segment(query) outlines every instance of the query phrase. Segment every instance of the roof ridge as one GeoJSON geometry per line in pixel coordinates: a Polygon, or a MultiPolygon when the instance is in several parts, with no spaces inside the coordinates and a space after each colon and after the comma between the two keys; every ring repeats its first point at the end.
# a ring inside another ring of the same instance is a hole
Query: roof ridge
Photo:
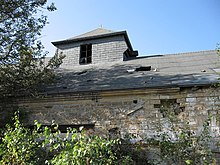
{"type": "Polygon", "coordinates": [[[58,41],[54,41],[51,43],[55,46],[61,44],[63,44],[73,42],[86,40],[102,38],[106,37],[122,35],[124,36],[127,44],[130,49],[133,50],[132,46],[130,42],[126,31],[114,31],[102,28],[97,28],[93,30],[83,34],[70,38],[58,41]]]}
{"type": "Polygon", "coordinates": [[[184,55],[189,54],[204,53],[213,52],[217,52],[217,51],[213,49],[214,50],[207,50],[195,51],[185,52],[175,53],[161,54],[156,54],[142,55],[144,57],[150,57],[148,56],[152,57],[157,56],[162,56],[177,55],[184,55]]]}
{"type": "Polygon", "coordinates": [[[174,53],[162,54],[165,55],[176,55],[189,54],[201,53],[205,53],[217,51],[215,50],[202,50],[200,51],[192,51],[186,52],[174,53]]]}
{"type": "Polygon", "coordinates": [[[68,40],[81,38],[90,37],[96,35],[101,35],[105,34],[114,33],[115,31],[107,29],[100,27],[99,27],[95,29],[87,32],[86,33],[82,33],[82,34],[66,39],[68,40]]]}

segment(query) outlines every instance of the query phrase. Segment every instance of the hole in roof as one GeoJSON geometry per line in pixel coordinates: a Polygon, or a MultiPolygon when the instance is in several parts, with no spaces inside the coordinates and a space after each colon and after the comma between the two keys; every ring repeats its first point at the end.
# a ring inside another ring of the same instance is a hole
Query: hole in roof
{"type": "Polygon", "coordinates": [[[139,102],[137,100],[133,100],[133,103],[136,104],[139,102]]]}
{"type": "Polygon", "coordinates": [[[86,69],[85,71],[79,72],[78,71],[77,75],[81,75],[87,73],[86,69]]]}
{"type": "Polygon", "coordinates": [[[141,66],[141,67],[135,69],[135,71],[150,71],[151,70],[151,66],[144,66],[146,67],[141,66]]]}

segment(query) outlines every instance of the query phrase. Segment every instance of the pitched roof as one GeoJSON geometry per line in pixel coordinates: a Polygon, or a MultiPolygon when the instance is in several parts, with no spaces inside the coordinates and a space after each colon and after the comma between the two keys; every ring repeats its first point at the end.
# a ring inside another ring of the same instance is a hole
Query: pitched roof
{"type": "Polygon", "coordinates": [[[218,82],[219,74],[217,73],[220,69],[220,60],[215,50],[205,51],[174,54],[165,55],[149,56],[137,58],[133,60],[120,62],[115,62],[107,64],[96,64],[86,65],[69,68],[62,69],[58,70],[59,78],[56,83],[46,88],[47,93],[79,92],[82,91],[90,92],[94,91],[113,90],[137,89],[146,88],[156,88],[179,87],[188,87],[210,85],[218,82]],[[143,67],[147,66],[151,66],[151,71],[135,71],[136,68],[143,67]]]}
{"type": "Polygon", "coordinates": [[[132,51],[133,49],[129,39],[126,31],[115,31],[109,30],[102,28],[98,28],[96,29],[95,29],[86,33],[69,38],[64,40],[56,41],[55,41],[51,43],[55,46],[65,44],[67,44],[80,41],[96,39],[108,37],[114,36],[123,35],[128,46],[132,51]]]}
{"type": "Polygon", "coordinates": [[[68,40],[80,38],[85,38],[95,36],[104,35],[112,33],[114,33],[114,31],[105,29],[103,28],[98,28],[96,29],[95,29],[86,33],[73,37],[68,39],[68,40]]]}

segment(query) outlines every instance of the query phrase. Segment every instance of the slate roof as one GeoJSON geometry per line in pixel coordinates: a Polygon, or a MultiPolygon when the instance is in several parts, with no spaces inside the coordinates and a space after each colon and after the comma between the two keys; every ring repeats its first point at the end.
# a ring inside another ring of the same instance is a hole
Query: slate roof
{"type": "Polygon", "coordinates": [[[68,39],[71,40],[71,39],[84,38],[91,37],[100,35],[104,35],[114,33],[116,32],[114,31],[102,28],[98,28],[96,29],[95,29],[86,33],[79,35],[68,39]]]}
{"type": "Polygon", "coordinates": [[[57,41],[55,41],[51,43],[55,46],[65,44],[76,42],[89,40],[102,38],[114,36],[121,35],[123,35],[127,44],[131,51],[132,50],[133,50],[132,46],[128,37],[128,35],[126,31],[114,31],[102,28],[99,28],[95,29],[86,33],[73,37],[63,40],[57,41]]]}
{"type": "Polygon", "coordinates": [[[173,54],[152,56],[140,57],[133,60],[127,61],[120,61],[111,63],[101,64],[95,64],[85,65],[69,68],[56,70],[60,77],[56,80],[58,81],[45,89],[47,93],[54,93],[77,92],[85,91],[90,92],[94,91],[117,90],[135,89],[148,88],[156,88],[179,87],[188,87],[201,86],[213,84],[218,82],[220,67],[220,60],[215,50],[208,51],[192,52],[187,53],[173,54]],[[151,71],[134,71],[135,69],[144,66],[151,66],[151,71]]]}

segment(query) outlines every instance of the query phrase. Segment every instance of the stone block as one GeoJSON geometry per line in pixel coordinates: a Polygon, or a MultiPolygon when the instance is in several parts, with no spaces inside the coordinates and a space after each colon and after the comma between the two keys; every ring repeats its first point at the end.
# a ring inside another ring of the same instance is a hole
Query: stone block
{"type": "Polygon", "coordinates": [[[196,97],[187,97],[186,100],[187,103],[196,103],[196,97]]]}
{"type": "Polygon", "coordinates": [[[170,99],[170,96],[168,95],[160,95],[159,98],[162,99],[170,99]]]}

